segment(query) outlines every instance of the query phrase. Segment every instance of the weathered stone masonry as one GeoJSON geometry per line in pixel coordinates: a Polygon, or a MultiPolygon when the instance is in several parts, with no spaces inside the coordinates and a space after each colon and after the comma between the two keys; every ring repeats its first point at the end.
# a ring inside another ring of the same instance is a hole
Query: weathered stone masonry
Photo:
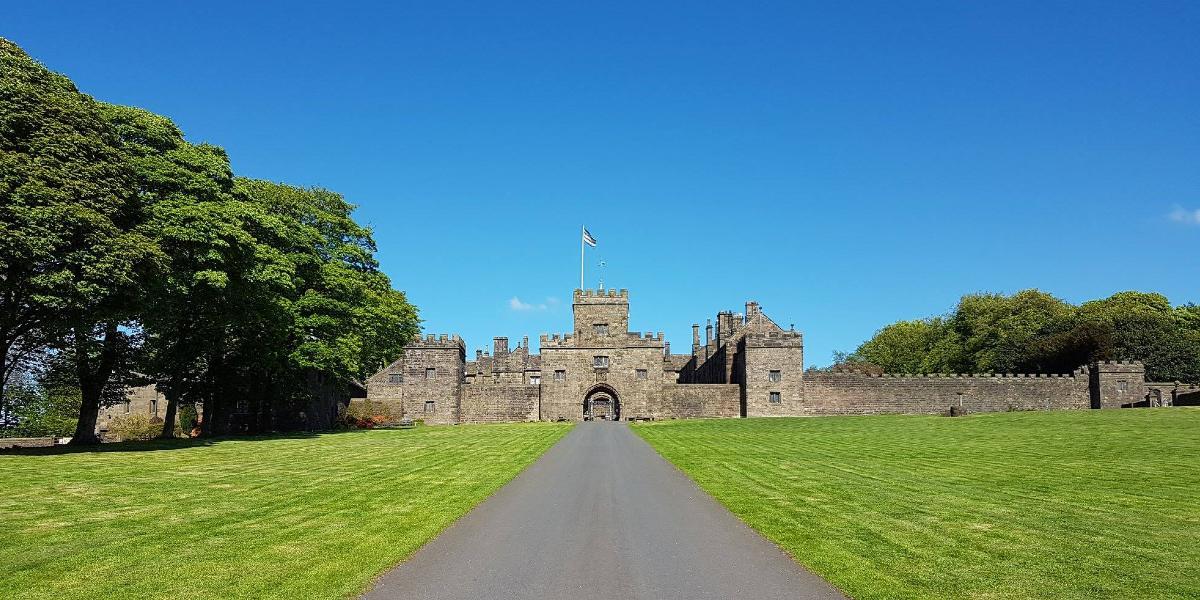
{"type": "Polygon", "coordinates": [[[694,324],[690,354],[673,354],[662,333],[629,331],[629,296],[626,290],[575,290],[573,295],[573,332],[540,336],[540,354],[531,354],[527,337],[513,348],[506,337],[494,337],[491,351],[476,350],[474,360],[468,361],[464,342],[456,335],[425,336],[408,345],[402,357],[367,380],[367,401],[388,403],[396,413],[435,424],[501,422],[597,418],[693,418],[905,413],[936,414],[958,407],[967,412],[1160,406],[1195,397],[1196,389],[1176,384],[1146,384],[1140,362],[1108,362],[1085,366],[1069,374],[983,374],[924,376],[877,376],[855,373],[804,372],[802,334],[781,328],[754,302],[746,302],[744,314],[724,310],[706,323],[702,341],[699,322],[694,324]]]}

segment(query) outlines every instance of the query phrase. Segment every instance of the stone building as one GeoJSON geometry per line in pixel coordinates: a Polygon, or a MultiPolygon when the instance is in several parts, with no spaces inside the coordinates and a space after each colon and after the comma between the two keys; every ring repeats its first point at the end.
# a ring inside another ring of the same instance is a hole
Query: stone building
{"type": "Polygon", "coordinates": [[[165,417],[167,402],[163,394],[157,390],[154,384],[127,388],[124,402],[101,408],[98,415],[96,427],[96,433],[104,437],[108,432],[113,420],[133,415],[144,415],[152,419],[161,419],[165,417]]]}
{"type": "Polygon", "coordinates": [[[902,413],[944,414],[954,405],[967,412],[1045,409],[1105,408],[1145,405],[1168,405],[1192,392],[1173,384],[1146,384],[1140,362],[1107,362],[1082,367],[1069,374],[872,375],[859,373],[805,372],[802,334],[779,326],[754,302],[746,302],[744,313],[721,311],[705,325],[702,339],[699,323],[693,324],[690,354],[674,354],[662,333],[631,331],[628,290],[575,290],[573,295],[573,330],[569,333],[540,336],[540,354],[530,353],[528,337],[512,348],[507,337],[494,337],[491,351],[477,350],[470,361],[463,340],[457,335],[426,335],[407,345],[401,358],[367,379],[367,401],[390,404],[392,412],[433,424],[552,420],[785,416],[902,413]]]}

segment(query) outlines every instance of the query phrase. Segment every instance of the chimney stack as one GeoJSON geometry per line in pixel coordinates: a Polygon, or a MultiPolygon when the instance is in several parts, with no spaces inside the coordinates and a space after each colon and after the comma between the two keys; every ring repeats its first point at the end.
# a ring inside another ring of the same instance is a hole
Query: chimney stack
{"type": "Polygon", "coordinates": [[[747,301],[745,305],[746,317],[747,322],[748,322],[758,315],[761,311],[759,304],[755,301],[747,301]]]}

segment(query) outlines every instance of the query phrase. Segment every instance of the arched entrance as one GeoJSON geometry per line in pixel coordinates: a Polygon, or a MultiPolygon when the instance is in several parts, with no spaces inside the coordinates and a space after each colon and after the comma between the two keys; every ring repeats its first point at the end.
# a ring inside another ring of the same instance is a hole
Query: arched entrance
{"type": "Polygon", "coordinates": [[[616,421],[620,420],[620,402],[616,391],[611,387],[605,384],[598,384],[590,389],[584,396],[583,405],[584,420],[611,420],[616,421]]]}

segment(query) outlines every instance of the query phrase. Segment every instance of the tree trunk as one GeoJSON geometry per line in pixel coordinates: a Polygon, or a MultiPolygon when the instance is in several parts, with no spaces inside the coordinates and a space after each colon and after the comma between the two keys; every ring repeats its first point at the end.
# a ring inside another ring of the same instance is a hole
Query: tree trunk
{"type": "Polygon", "coordinates": [[[8,368],[7,360],[9,347],[6,345],[1,349],[0,358],[0,427],[4,427],[8,426],[11,419],[6,402],[6,396],[8,368]]]}
{"type": "Polygon", "coordinates": [[[223,393],[225,386],[224,362],[221,354],[222,350],[218,347],[217,352],[211,354],[208,361],[209,367],[206,376],[206,383],[200,423],[201,437],[210,437],[221,433],[217,423],[219,409],[218,404],[218,397],[223,393]]]}
{"type": "Polygon", "coordinates": [[[175,436],[175,423],[177,416],[179,393],[177,387],[173,386],[165,394],[167,401],[166,413],[164,419],[163,427],[160,435],[160,439],[173,439],[175,436]]]}
{"type": "Polygon", "coordinates": [[[105,330],[100,353],[94,370],[91,366],[92,362],[88,348],[91,329],[77,326],[74,333],[77,375],[79,380],[82,399],[76,430],[70,444],[74,446],[99,444],[100,440],[95,431],[102,394],[116,364],[118,331],[116,322],[105,323],[105,330]]]}
{"type": "Polygon", "coordinates": [[[95,430],[98,417],[100,394],[98,390],[92,392],[87,388],[82,388],[82,401],[80,409],[80,413],[75,432],[70,443],[73,446],[100,444],[100,439],[95,430]]]}

